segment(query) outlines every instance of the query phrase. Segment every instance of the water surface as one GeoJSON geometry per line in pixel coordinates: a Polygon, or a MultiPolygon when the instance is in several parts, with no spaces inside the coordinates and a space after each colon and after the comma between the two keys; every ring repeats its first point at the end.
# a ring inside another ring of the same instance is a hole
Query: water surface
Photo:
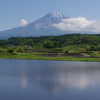
{"type": "Polygon", "coordinates": [[[100,100],[100,62],[85,62],[67,61],[53,61],[33,60],[24,60],[4,59],[0,59],[0,100],[100,100]]]}

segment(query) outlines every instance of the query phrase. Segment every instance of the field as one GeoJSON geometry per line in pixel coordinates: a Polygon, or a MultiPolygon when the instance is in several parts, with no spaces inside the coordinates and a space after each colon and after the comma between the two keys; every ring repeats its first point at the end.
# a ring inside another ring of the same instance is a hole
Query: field
{"type": "Polygon", "coordinates": [[[40,57],[33,53],[18,53],[14,54],[4,54],[2,55],[1,53],[0,58],[3,59],[25,59],[32,60],[30,59],[37,60],[51,60],[64,61],[89,61],[96,62],[100,62],[100,58],[77,58],[72,56],[68,56],[56,57],[40,57]]]}

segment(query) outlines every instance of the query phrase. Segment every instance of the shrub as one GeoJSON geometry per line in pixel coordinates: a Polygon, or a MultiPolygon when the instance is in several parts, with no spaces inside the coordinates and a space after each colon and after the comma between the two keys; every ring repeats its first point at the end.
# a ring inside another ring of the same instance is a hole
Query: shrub
{"type": "Polygon", "coordinates": [[[43,44],[41,43],[39,43],[35,46],[38,48],[43,47],[43,44]]]}
{"type": "Polygon", "coordinates": [[[86,51],[90,51],[91,48],[90,47],[86,47],[86,51]]]}
{"type": "Polygon", "coordinates": [[[48,48],[53,48],[54,47],[52,41],[47,40],[49,41],[44,41],[43,43],[43,47],[48,48]]]}
{"type": "Polygon", "coordinates": [[[23,47],[19,47],[15,50],[17,50],[17,52],[23,52],[23,47]]]}
{"type": "Polygon", "coordinates": [[[14,52],[11,54],[16,55],[18,54],[14,52]]]}
{"type": "Polygon", "coordinates": [[[7,53],[8,53],[12,54],[14,51],[14,49],[13,48],[9,48],[7,51],[7,53]]]}
{"type": "Polygon", "coordinates": [[[7,51],[2,48],[0,48],[0,52],[3,53],[4,53],[6,52],[7,51]]]}
{"type": "Polygon", "coordinates": [[[100,54],[100,51],[97,53],[100,54]]]}

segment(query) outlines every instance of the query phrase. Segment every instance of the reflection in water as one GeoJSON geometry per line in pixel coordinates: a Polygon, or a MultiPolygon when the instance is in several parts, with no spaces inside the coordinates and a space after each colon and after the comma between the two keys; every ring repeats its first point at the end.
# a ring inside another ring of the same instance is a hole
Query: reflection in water
{"type": "Polygon", "coordinates": [[[100,77],[99,79],[100,73],[97,72],[97,70],[90,70],[82,68],[83,69],[78,69],[76,70],[72,69],[68,68],[70,69],[65,70],[67,71],[63,70],[58,70],[57,68],[56,74],[54,73],[52,73],[52,76],[49,76],[46,72],[46,76],[44,73],[38,74],[37,73],[35,78],[36,85],[37,83],[40,87],[41,86],[49,91],[51,91],[51,93],[55,94],[59,94],[66,89],[66,91],[69,87],[71,89],[84,90],[88,87],[95,84],[100,83],[100,77]]]}
{"type": "Polygon", "coordinates": [[[20,70],[21,72],[21,81],[22,89],[24,89],[27,85],[27,71],[25,66],[21,66],[20,70]]]}
{"type": "Polygon", "coordinates": [[[23,76],[22,77],[21,81],[22,85],[22,88],[25,88],[27,85],[27,77],[23,76]]]}
{"type": "MultiPolygon", "coordinates": [[[[39,63],[37,63],[37,65],[34,70],[34,67],[31,67],[31,69],[28,69],[26,65],[24,64],[26,63],[21,64],[22,66],[20,68],[21,78],[21,82],[22,88],[26,88],[28,85],[28,83],[36,84],[36,85],[40,86],[44,89],[47,90],[52,93],[57,95],[62,93],[65,89],[66,90],[70,88],[71,89],[84,90],[88,87],[92,85],[96,85],[96,84],[100,83],[100,78],[99,80],[100,72],[99,74],[100,70],[99,67],[93,67],[95,66],[91,67],[91,66],[89,67],[82,62],[83,63],[75,62],[80,64],[73,64],[72,62],[72,65],[72,66],[69,65],[71,64],[71,63],[67,65],[69,66],[59,67],[57,62],[57,67],[56,68],[56,63],[55,65],[54,63],[55,67],[50,67],[52,66],[48,67],[43,67],[43,63],[41,67],[39,63]],[[74,67],[72,67],[74,65],[76,66],[74,67]]],[[[28,67],[30,68],[29,65],[28,67]]]]}
{"type": "Polygon", "coordinates": [[[99,94],[100,92],[100,63],[94,62],[96,63],[84,62],[78,62],[56,61],[52,61],[32,60],[8,60],[4,59],[6,60],[0,60],[1,61],[0,64],[1,64],[0,69],[0,100],[99,100],[100,98],[99,94]]]}
{"type": "MultiPolygon", "coordinates": [[[[71,88],[84,89],[85,89],[89,82],[88,77],[85,73],[82,73],[78,75],[71,73],[69,73],[67,77],[67,79],[64,75],[63,79],[65,79],[65,83],[67,83],[65,85],[71,88]]],[[[61,76],[60,78],[62,78],[61,76]]]]}
{"type": "Polygon", "coordinates": [[[79,66],[73,67],[69,66],[71,65],[64,67],[58,67],[58,64],[57,67],[45,67],[44,69],[42,65],[42,67],[43,69],[40,68],[39,63],[36,65],[38,65],[36,69],[33,70],[33,69],[27,69],[27,67],[23,64],[25,66],[21,66],[20,68],[21,78],[21,82],[22,88],[26,88],[27,87],[27,83],[38,84],[36,85],[40,86],[45,89],[52,93],[58,95],[56,94],[60,94],[63,93],[61,92],[70,88],[71,89],[84,90],[88,87],[94,84],[100,83],[100,79],[99,78],[100,74],[99,71],[100,71],[98,67],[94,68],[95,67],[86,67],[88,66],[84,64],[84,65],[83,67],[83,63],[79,63],[79,66]],[[32,70],[34,71],[29,71],[32,70]]]}

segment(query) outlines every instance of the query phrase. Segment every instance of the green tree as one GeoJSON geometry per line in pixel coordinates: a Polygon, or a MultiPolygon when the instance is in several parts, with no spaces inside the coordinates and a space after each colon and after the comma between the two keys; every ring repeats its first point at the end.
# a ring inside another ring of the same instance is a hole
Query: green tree
{"type": "Polygon", "coordinates": [[[54,41],[54,45],[53,43],[55,49],[56,46],[57,47],[59,47],[59,42],[58,41],[54,41]]]}
{"type": "Polygon", "coordinates": [[[62,47],[62,41],[59,41],[59,47],[62,47]]]}
{"type": "Polygon", "coordinates": [[[7,53],[8,53],[12,54],[14,51],[14,49],[13,48],[9,48],[7,51],[7,53]]]}
{"type": "Polygon", "coordinates": [[[84,35],[80,38],[82,43],[88,43],[89,41],[89,36],[88,35],[84,35]]]}
{"type": "Polygon", "coordinates": [[[21,42],[18,44],[21,46],[23,46],[23,43],[21,42]]]}
{"type": "Polygon", "coordinates": [[[23,47],[19,46],[21,47],[19,47],[16,49],[18,53],[19,52],[23,52],[23,47]]]}
{"type": "Polygon", "coordinates": [[[35,43],[33,41],[31,44],[32,47],[35,47],[35,43]]]}
{"type": "Polygon", "coordinates": [[[6,45],[4,41],[0,40],[0,47],[5,46],[6,45]]]}
{"type": "Polygon", "coordinates": [[[1,53],[5,53],[6,51],[6,50],[0,47],[0,51],[1,53]]]}
{"type": "Polygon", "coordinates": [[[90,50],[93,51],[95,47],[94,45],[91,45],[90,50]]]}
{"type": "Polygon", "coordinates": [[[47,40],[49,41],[44,41],[43,43],[43,47],[48,48],[53,48],[54,46],[52,42],[53,41],[51,41],[47,40]]]}
{"type": "Polygon", "coordinates": [[[43,47],[43,44],[41,43],[39,43],[35,46],[39,47],[43,47]]]}

